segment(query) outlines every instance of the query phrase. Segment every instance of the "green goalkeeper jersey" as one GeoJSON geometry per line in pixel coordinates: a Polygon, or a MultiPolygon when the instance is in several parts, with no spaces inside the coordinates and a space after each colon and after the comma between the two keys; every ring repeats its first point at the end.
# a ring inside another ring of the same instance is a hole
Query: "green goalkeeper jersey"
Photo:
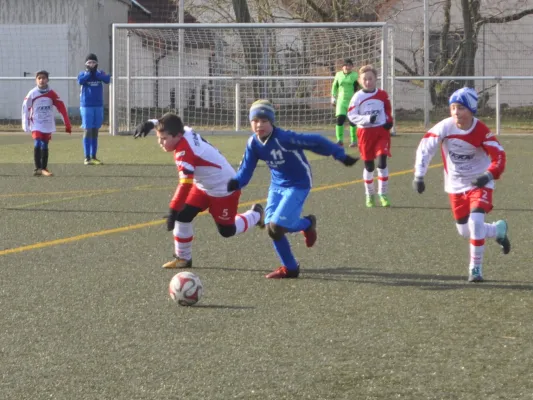
{"type": "Polygon", "coordinates": [[[349,74],[345,74],[342,70],[336,73],[332,87],[331,96],[337,98],[337,104],[344,103],[348,104],[358,88],[358,73],[354,71],[350,72],[349,74]]]}

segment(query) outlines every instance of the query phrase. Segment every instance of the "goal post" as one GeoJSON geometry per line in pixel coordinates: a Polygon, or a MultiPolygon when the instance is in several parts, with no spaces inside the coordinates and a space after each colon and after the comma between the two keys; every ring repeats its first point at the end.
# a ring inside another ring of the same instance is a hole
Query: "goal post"
{"type": "Polygon", "coordinates": [[[111,134],[130,134],[138,123],[150,118],[155,118],[169,111],[177,112],[185,122],[201,132],[240,131],[250,127],[247,116],[250,103],[260,98],[270,99],[276,107],[277,122],[280,126],[301,131],[333,131],[335,111],[330,103],[331,87],[335,73],[340,70],[345,59],[352,59],[356,70],[364,64],[372,64],[377,68],[382,88],[387,89],[391,66],[387,23],[306,23],[164,24],[113,24],[112,47],[112,64],[113,86],[111,93],[111,134]]]}

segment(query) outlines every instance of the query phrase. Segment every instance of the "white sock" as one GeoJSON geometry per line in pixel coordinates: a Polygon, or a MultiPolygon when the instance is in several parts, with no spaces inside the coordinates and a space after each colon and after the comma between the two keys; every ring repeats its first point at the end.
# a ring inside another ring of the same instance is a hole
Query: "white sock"
{"type": "Polygon", "coordinates": [[[483,262],[484,248],[486,232],[484,220],[486,214],[480,213],[471,213],[469,219],[468,224],[470,232],[470,268],[477,267],[481,270],[483,262]]]}
{"type": "Polygon", "coordinates": [[[235,219],[236,231],[236,235],[245,232],[250,229],[254,227],[259,221],[260,216],[259,212],[253,211],[254,210],[249,210],[242,214],[237,214],[235,219]]]}
{"type": "Polygon", "coordinates": [[[387,194],[388,192],[388,168],[384,168],[384,169],[377,168],[378,176],[378,194],[387,194]]]}
{"type": "Polygon", "coordinates": [[[363,177],[365,188],[365,194],[368,195],[373,195],[375,194],[374,181],[374,173],[366,170],[366,167],[363,171],[363,177]]]}
{"type": "MultiPolygon", "coordinates": [[[[485,238],[495,238],[496,236],[496,227],[495,223],[484,223],[485,229],[485,238]]],[[[470,228],[469,230],[468,224],[456,224],[457,228],[458,231],[460,235],[466,238],[470,238],[470,228]]]]}
{"type": "Polygon", "coordinates": [[[176,221],[173,232],[174,236],[175,250],[175,255],[182,259],[188,260],[192,259],[192,252],[193,230],[193,223],[185,223],[176,221]]]}

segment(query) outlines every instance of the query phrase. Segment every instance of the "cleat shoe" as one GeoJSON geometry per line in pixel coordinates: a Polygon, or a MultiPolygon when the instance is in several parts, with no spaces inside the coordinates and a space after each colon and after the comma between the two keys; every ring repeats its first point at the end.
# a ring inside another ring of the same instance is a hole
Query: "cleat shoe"
{"type": "Polygon", "coordinates": [[[85,157],[84,164],[85,165],[94,165],[94,164],[91,159],[87,157],[86,159],[85,157]]]}
{"type": "Polygon", "coordinates": [[[42,174],[42,170],[37,168],[38,169],[34,169],[33,176],[41,176],[42,174]]]}
{"type": "Polygon", "coordinates": [[[45,176],[49,177],[53,176],[52,172],[51,172],[47,169],[41,169],[43,170],[41,172],[43,176],[45,176]]]}
{"type": "Polygon", "coordinates": [[[257,203],[252,206],[251,210],[259,213],[260,215],[259,221],[255,224],[261,229],[264,229],[265,227],[265,221],[264,223],[265,214],[264,209],[262,205],[258,203],[257,203]]]}
{"type": "Polygon", "coordinates": [[[343,141],[337,141],[336,144],[341,147],[344,147],[344,145],[343,141]]]}
{"type": "Polygon", "coordinates": [[[99,160],[96,158],[92,157],[91,159],[92,165],[103,165],[103,162],[99,160]]]}
{"type": "Polygon", "coordinates": [[[503,255],[504,254],[508,254],[509,253],[511,249],[511,245],[509,239],[507,235],[508,231],[508,226],[507,222],[503,220],[500,220],[495,223],[496,227],[496,242],[501,246],[503,255]]]}
{"type": "Polygon", "coordinates": [[[308,248],[312,247],[315,243],[317,239],[316,222],[317,224],[316,218],[317,217],[313,215],[309,215],[304,218],[306,218],[310,220],[311,224],[306,230],[302,232],[305,238],[305,243],[308,248]]]}
{"type": "Polygon", "coordinates": [[[469,270],[469,276],[468,281],[471,282],[481,282],[483,281],[482,272],[482,267],[480,266],[476,266],[478,267],[470,267],[469,270]]]}
{"type": "Polygon", "coordinates": [[[175,257],[175,259],[164,264],[163,264],[162,268],[167,269],[177,269],[188,268],[192,268],[192,259],[187,260],[177,257],[175,257]]]}
{"type": "Polygon", "coordinates": [[[374,195],[366,195],[366,207],[370,208],[375,207],[375,200],[374,195]]]}
{"type": "Polygon", "coordinates": [[[388,196],[384,194],[380,195],[379,196],[379,197],[382,207],[390,207],[391,205],[390,200],[388,196]]]}
{"type": "Polygon", "coordinates": [[[356,142],[351,142],[349,146],[351,148],[356,148],[358,147],[358,143],[356,142]]]}
{"type": "Polygon", "coordinates": [[[298,263],[298,268],[295,270],[289,270],[284,266],[282,266],[270,273],[265,276],[268,279],[276,279],[293,278],[297,278],[299,275],[299,265],[298,263]]]}

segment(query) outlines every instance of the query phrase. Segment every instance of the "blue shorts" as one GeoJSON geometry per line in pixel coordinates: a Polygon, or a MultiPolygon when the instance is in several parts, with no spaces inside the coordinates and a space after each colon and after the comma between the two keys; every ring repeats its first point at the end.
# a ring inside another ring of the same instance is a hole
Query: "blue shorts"
{"type": "Polygon", "coordinates": [[[80,107],[80,111],[82,122],[82,129],[100,129],[103,123],[104,113],[104,107],[80,107]]]}
{"type": "Polygon", "coordinates": [[[289,229],[296,229],[299,225],[299,223],[304,204],[309,194],[310,189],[287,188],[275,187],[270,187],[268,195],[267,204],[265,211],[265,223],[269,223],[271,222],[289,229]]]}

